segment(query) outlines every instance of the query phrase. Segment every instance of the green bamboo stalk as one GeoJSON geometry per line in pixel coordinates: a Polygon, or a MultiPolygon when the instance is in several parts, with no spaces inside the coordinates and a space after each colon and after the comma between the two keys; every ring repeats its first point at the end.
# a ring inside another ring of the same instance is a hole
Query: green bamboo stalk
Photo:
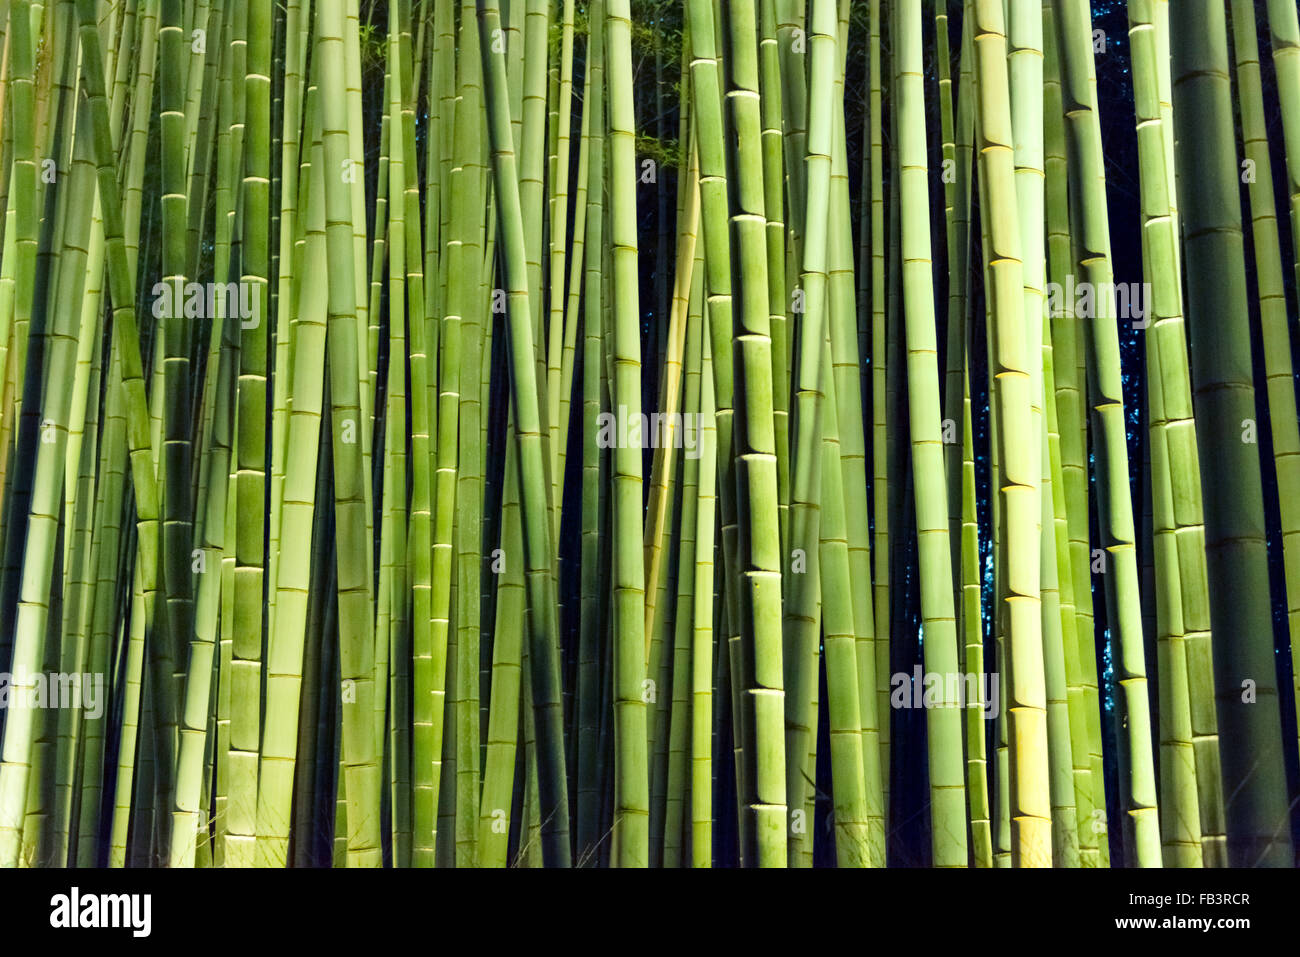
{"type": "MultiPolygon", "coordinates": [[[[718,462],[718,489],[724,572],[724,597],[728,610],[726,619],[730,633],[738,630],[740,619],[737,588],[731,582],[738,558],[737,495],[733,450],[734,402],[734,367],[726,358],[731,355],[732,321],[732,262],[728,225],[728,169],[722,133],[723,123],[722,84],[712,5],[705,0],[692,0],[686,9],[690,18],[691,68],[691,90],[699,150],[702,229],[705,243],[706,292],[710,325],[716,409],[718,462]]],[[[746,728],[733,718],[733,734],[737,754],[744,748],[746,728]]],[[[739,662],[739,640],[735,634],[727,634],[728,657],[734,653],[739,662]]],[[[736,764],[738,793],[746,791],[743,782],[747,769],[743,761],[736,764]]],[[[739,698],[739,685],[732,683],[733,717],[739,698]]],[[[741,861],[748,859],[749,851],[742,840],[741,861]]],[[[748,817],[739,822],[743,834],[749,826],[748,817]]]]}
{"type": "Polygon", "coordinates": [[[605,597],[608,591],[590,569],[608,566],[601,564],[602,526],[607,510],[608,484],[600,481],[606,466],[597,440],[602,404],[603,343],[602,338],[603,292],[604,166],[603,157],[604,115],[604,31],[592,30],[585,54],[588,64],[584,101],[584,144],[588,158],[583,272],[582,331],[582,451],[580,567],[583,571],[580,599],[581,614],[578,663],[578,741],[576,805],[578,865],[596,855],[601,805],[600,770],[603,754],[599,752],[603,694],[600,672],[600,647],[604,645],[605,597]]]}
{"type": "MultiPolygon", "coordinates": [[[[298,721],[314,544],[318,456],[324,404],[324,356],[326,345],[327,287],[304,283],[297,299],[298,310],[291,327],[288,354],[291,365],[279,372],[287,380],[286,399],[289,409],[286,426],[285,472],[281,488],[280,537],[296,546],[281,555],[275,586],[277,594],[275,624],[269,629],[266,662],[266,717],[259,764],[256,856],[260,865],[283,865],[287,860],[292,791],[297,750],[298,721]]],[[[298,176],[308,199],[302,217],[306,242],[302,257],[302,270],[317,274],[326,268],[325,167],[314,116],[308,126],[310,160],[298,176]]]]}
{"type": "Polygon", "coordinates": [[[1183,329],[1180,276],[1165,152],[1165,119],[1160,102],[1160,50],[1153,3],[1139,3],[1130,6],[1129,19],[1133,52],[1139,147],[1147,161],[1141,165],[1142,180],[1145,278],[1154,293],[1152,304],[1155,342],[1147,347],[1148,393],[1152,420],[1151,445],[1153,496],[1156,524],[1157,617],[1163,649],[1160,664],[1161,784],[1167,810],[1162,821],[1166,865],[1201,866],[1201,826],[1190,706],[1185,611],[1206,603],[1202,520],[1185,335],[1183,329]],[[1190,538],[1198,547],[1184,560],[1181,538],[1190,538]]]}
{"type": "MultiPolygon", "coordinates": [[[[644,866],[648,863],[648,789],[646,752],[645,663],[645,592],[644,555],[637,545],[642,539],[641,449],[638,442],[623,440],[613,449],[614,601],[614,731],[620,758],[616,764],[615,838],[619,853],[619,867],[644,866]]],[[[613,340],[609,343],[614,364],[613,393],[616,414],[631,421],[640,415],[640,369],[635,191],[635,122],[631,84],[630,9],[627,0],[609,0],[603,9],[607,61],[609,177],[613,314],[613,340]]]]}
{"type": "Polygon", "coordinates": [[[869,0],[869,88],[871,276],[871,348],[873,425],[872,430],[873,477],[872,488],[874,566],[873,571],[874,644],[876,666],[877,712],[880,717],[879,741],[884,814],[888,817],[890,774],[889,665],[891,595],[889,577],[890,534],[889,527],[889,447],[887,437],[887,398],[885,244],[886,224],[883,192],[884,168],[882,103],[881,32],[880,0],[869,0]]]}
{"type": "Polygon", "coordinates": [[[700,458],[693,619],[692,623],[691,770],[691,854],[693,867],[708,867],[712,864],[713,810],[713,645],[714,625],[716,478],[717,469],[714,380],[709,367],[712,363],[710,338],[704,336],[701,374],[701,426],[699,438],[700,458]]]}
{"type": "Polygon", "coordinates": [[[230,722],[227,864],[246,867],[255,860],[258,768],[260,748],[263,611],[264,607],[266,519],[263,506],[266,484],[266,395],[268,379],[267,328],[261,321],[267,317],[269,264],[270,28],[271,3],[260,0],[247,0],[247,23],[243,25],[236,5],[234,43],[241,43],[241,25],[245,26],[247,40],[243,137],[244,155],[239,211],[243,227],[240,246],[241,294],[251,300],[254,321],[241,321],[237,396],[240,413],[236,445],[235,506],[238,526],[235,574],[235,613],[238,619],[231,654],[232,709],[230,722]]]}
{"type": "Polygon", "coordinates": [[[367,521],[364,414],[358,376],[357,329],[359,323],[351,206],[351,190],[342,173],[356,170],[348,143],[344,70],[345,48],[354,45],[344,39],[344,0],[322,0],[318,6],[315,60],[318,67],[325,188],[327,261],[329,273],[329,365],[338,573],[339,635],[342,688],[342,771],[347,784],[347,857],[349,866],[376,866],[380,861],[378,806],[380,774],[373,729],[373,621],[370,614],[369,529],[367,521]]]}
{"type": "Polygon", "coordinates": [[[736,567],[741,617],[739,625],[742,672],[745,761],[749,766],[741,797],[746,861],[756,866],[782,866],[785,861],[787,814],[784,750],[783,678],[781,664],[781,619],[779,505],[772,407],[771,354],[761,156],[761,117],[754,10],[745,4],[723,8],[724,29],[728,37],[728,118],[736,138],[736,150],[727,152],[731,237],[737,253],[735,267],[743,278],[733,319],[733,361],[736,371],[737,425],[733,450],[738,503],[743,503],[746,521],[739,523],[736,567]]]}
{"type": "MultiPolygon", "coordinates": [[[[690,852],[688,799],[690,710],[693,686],[691,653],[694,623],[693,615],[699,500],[697,489],[701,460],[691,452],[699,448],[700,372],[704,334],[702,320],[703,272],[694,269],[686,332],[683,412],[685,433],[683,443],[687,451],[681,462],[680,494],[681,498],[675,590],[677,612],[673,623],[671,688],[672,692],[664,805],[663,867],[682,867],[690,852]]],[[[688,188],[693,196],[699,192],[693,185],[688,188]]]]}
{"type": "MultiPolygon", "coordinates": [[[[802,182],[808,206],[800,220],[811,227],[803,237],[800,283],[803,300],[802,316],[796,311],[793,393],[791,406],[789,556],[785,561],[784,684],[788,691],[785,703],[786,719],[786,787],[790,805],[802,816],[816,768],[807,759],[818,719],[815,707],[823,588],[820,579],[823,440],[826,411],[822,344],[827,335],[829,308],[826,285],[827,221],[830,203],[832,86],[836,37],[831,3],[824,0],[815,9],[808,43],[812,53],[805,155],[802,182]]],[[[811,856],[812,822],[791,817],[788,864],[795,867],[811,856]]],[[[853,773],[846,769],[833,777],[838,783],[853,773]]],[[[861,778],[861,757],[855,772],[861,778]]]]}
{"type": "Polygon", "coordinates": [[[1237,157],[1232,134],[1232,106],[1228,87],[1226,26],[1223,6],[1194,0],[1171,13],[1175,114],[1200,117],[1206,133],[1195,149],[1177,149],[1178,182],[1189,187],[1182,198],[1193,380],[1202,441],[1198,449],[1205,490],[1206,553],[1212,627],[1217,633],[1238,635],[1238,640],[1214,643],[1214,663],[1219,724],[1224,740],[1234,744],[1221,752],[1228,859],[1233,866],[1278,865],[1291,861],[1269,614],[1260,465],[1256,451],[1241,438],[1254,414],[1237,157]],[[1247,791],[1238,790],[1248,774],[1252,783],[1247,791]],[[1242,693],[1252,687],[1260,699],[1242,693]]]}
{"type": "MultiPolygon", "coordinates": [[[[839,109],[833,111],[833,141],[828,249],[828,270],[831,346],[837,406],[851,580],[868,582],[871,570],[865,415],[862,400],[862,331],[855,309],[850,192],[845,114],[839,109]]],[[[880,706],[870,690],[877,686],[877,663],[875,655],[873,594],[866,588],[854,588],[852,594],[858,676],[859,716],[862,738],[871,864],[883,866],[883,790],[879,758],[880,706]]],[[[834,103],[844,100],[845,71],[849,38],[848,5],[841,0],[838,10],[838,65],[833,88],[834,103]]]]}
{"type": "Polygon", "coordinates": [[[1064,0],[1056,6],[1066,132],[1072,156],[1079,157],[1079,174],[1071,178],[1071,214],[1080,224],[1074,235],[1078,245],[1077,268],[1082,281],[1091,287],[1094,303],[1089,325],[1092,354],[1089,383],[1100,470],[1097,483],[1101,530],[1111,567],[1105,576],[1111,632],[1118,644],[1117,667],[1123,694],[1128,762],[1128,781],[1123,803],[1139,866],[1160,866],[1158,811],[1142,631],[1126,439],[1125,412],[1115,308],[1100,123],[1098,115],[1090,11],[1086,4],[1064,0]]]}
{"type": "Polygon", "coordinates": [[[967,860],[965,793],[961,740],[962,722],[952,676],[959,675],[953,594],[952,553],[949,543],[947,485],[943,463],[942,429],[931,261],[931,240],[926,133],[923,120],[922,28],[920,2],[909,2],[898,8],[895,50],[899,65],[900,196],[902,204],[902,261],[910,430],[911,437],[926,672],[942,676],[942,697],[927,711],[932,857],[934,867],[966,866],[967,860]]]}
{"type": "Polygon", "coordinates": [[[529,643],[539,753],[545,756],[539,766],[539,776],[544,852],[547,862],[566,867],[570,860],[568,810],[562,736],[562,704],[560,698],[557,637],[551,594],[551,553],[544,467],[527,279],[522,218],[511,139],[507,130],[505,54],[494,46],[500,29],[500,12],[491,0],[479,3],[480,39],[489,116],[493,176],[504,249],[507,314],[510,335],[511,401],[519,437],[524,544],[530,614],[529,643]]]}
{"type": "MultiPolygon", "coordinates": [[[[1287,192],[1290,202],[1292,237],[1300,236],[1300,115],[1300,47],[1300,12],[1282,0],[1269,0],[1265,6],[1283,130],[1287,176],[1287,192]]],[[[1300,252],[1293,243],[1293,252],[1297,281],[1300,281],[1300,252]]],[[[1294,613],[1292,619],[1292,635],[1296,630],[1294,613]]],[[[1294,580],[1288,577],[1289,588],[1294,580]]]]}
{"type": "MultiPolygon", "coordinates": [[[[1300,443],[1285,290],[1260,73],[1259,52],[1253,10],[1235,1],[1231,7],[1238,97],[1244,153],[1254,175],[1248,179],[1263,356],[1281,527],[1287,613],[1293,661],[1300,652],[1300,510],[1296,496],[1300,493],[1300,443]]],[[[1274,62],[1278,77],[1279,98],[1284,110],[1300,104],[1300,74],[1292,70],[1300,45],[1289,52],[1284,38],[1287,30],[1297,39],[1296,14],[1270,8],[1270,25],[1277,21],[1274,43],[1274,62]]],[[[1300,223],[1293,200],[1292,235],[1300,223]]],[[[1296,186],[1295,174],[1287,167],[1292,186],[1296,186]]],[[[1288,117],[1283,122],[1284,134],[1288,132],[1288,117]]],[[[1293,670],[1294,688],[1300,687],[1293,670]]],[[[1294,162],[1288,148],[1288,163],[1294,162]]]]}
{"type": "MultiPolygon", "coordinates": [[[[782,52],[778,38],[778,20],[775,0],[763,0],[760,4],[760,69],[764,190],[764,203],[767,214],[766,230],[773,383],[787,383],[790,377],[790,334],[787,312],[790,300],[786,271],[786,229],[783,212],[784,157],[782,52]]],[[[780,529],[783,555],[788,551],[789,489],[789,396],[787,388],[775,388],[773,396],[774,433],[776,442],[780,529]]]]}

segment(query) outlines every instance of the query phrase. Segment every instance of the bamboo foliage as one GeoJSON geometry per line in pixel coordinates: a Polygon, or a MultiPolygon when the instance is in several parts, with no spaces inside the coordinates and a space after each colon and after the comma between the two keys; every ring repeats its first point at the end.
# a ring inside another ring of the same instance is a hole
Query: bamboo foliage
{"type": "Polygon", "coordinates": [[[0,15],[0,866],[239,866],[1245,866],[1292,863],[1284,713],[1300,696],[1275,675],[1297,670],[1296,401],[1290,357],[1297,301],[1284,276],[1300,213],[1300,45],[1294,4],[1147,0],[1111,5],[1072,0],[460,0],[236,0],[8,0],[0,15]],[[1132,147],[1108,123],[1130,90],[1137,133],[1132,147]],[[1136,182],[1136,204],[1116,202],[1114,181],[1136,182]],[[1270,424],[1260,442],[1256,390],[1270,424]]]}

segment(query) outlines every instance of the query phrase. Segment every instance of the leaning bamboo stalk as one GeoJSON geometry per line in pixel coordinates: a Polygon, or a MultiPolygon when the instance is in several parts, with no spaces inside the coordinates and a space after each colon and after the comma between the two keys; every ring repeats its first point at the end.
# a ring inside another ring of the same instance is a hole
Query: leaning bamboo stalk
{"type": "Polygon", "coordinates": [[[1283,131],[1290,206],[1294,262],[1297,280],[1300,281],[1300,248],[1296,248],[1295,237],[1300,235],[1300,12],[1284,0],[1267,0],[1266,9],[1283,131]]]}
{"type": "MultiPolygon", "coordinates": [[[[690,0],[686,9],[690,20],[692,113],[695,118],[700,167],[701,215],[705,252],[706,286],[716,409],[718,465],[718,492],[723,558],[723,596],[726,603],[728,632],[737,632],[740,617],[738,589],[732,583],[738,555],[737,494],[733,450],[735,384],[731,351],[733,303],[732,260],[728,228],[728,171],[722,133],[723,125],[722,83],[712,4],[705,0],[690,0]]],[[[747,729],[733,721],[736,751],[743,749],[747,729]]],[[[739,639],[728,633],[726,645],[728,656],[739,649],[739,639]]],[[[736,765],[737,782],[741,782],[747,772],[743,761],[736,765]]],[[[749,827],[747,818],[739,822],[743,833],[749,827]]],[[[748,849],[742,848],[742,862],[748,858],[748,849]]],[[[733,689],[733,711],[737,699],[733,689]]]]}
{"type": "Polygon", "coordinates": [[[1141,163],[1145,277],[1154,293],[1150,306],[1154,343],[1148,346],[1148,392],[1152,415],[1153,504],[1156,510],[1156,573],[1162,584],[1157,593],[1157,617],[1165,649],[1159,670],[1161,701],[1162,779],[1167,810],[1162,821],[1167,864],[1198,867],[1201,862],[1201,815],[1192,731],[1188,628],[1195,621],[1194,608],[1207,604],[1200,494],[1196,456],[1197,441],[1192,407],[1173,205],[1174,192],[1166,161],[1166,117],[1160,101],[1162,60],[1154,3],[1131,4],[1129,18],[1133,52],[1139,150],[1146,161],[1141,163]]]}
{"type": "MultiPolygon", "coordinates": [[[[785,180],[783,119],[784,115],[782,53],[778,37],[779,29],[776,0],[763,0],[760,4],[760,75],[763,129],[762,134],[764,185],[770,319],[772,334],[772,373],[774,383],[786,384],[790,377],[790,324],[787,316],[790,300],[786,263],[787,248],[782,198],[785,180]]],[[[780,534],[783,554],[787,551],[789,496],[788,408],[789,396],[787,388],[776,388],[773,398],[774,431],[776,442],[780,534]]]]}
{"type": "MultiPolygon", "coordinates": [[[[550,436],[553,530],[554,540],[558,541],[564,482],[563,464],[566,459],[560,442],[567,441],[567,421],[561,423],[562,409],[567,413],[569,403],[565,401],[571,381],[564,383],[564,359],[569,354],[565,348],[569,328],[566,324],[566,297],[565,266],[568,238],[573,92],[574,27],[575,9],[574,0],[564,0],[561,16],[561,44],[559,70],[555,91],[553,168],[549,172],[550,207],[549,214],[549,299],[547,375],[548,413],[550,436]]],[[[575,208],[575,247],[582,228],[583,199],[579,194],[575,208]]],[[[581,194],[583,182],[582,160],[580,156],[577,188],[581,194]]],[[[581,122],[586,125],[588,118],[584,109],[581,122]]]]}
{"type": "MultiPolygon", "coordinates": [[[[691,846],[693,867],[708,867],[712,864],[713,806],[712,796],[713,774],[712,712],[715,706],[712,692],[715,576],[716,429],[714,416],[713,377],[711,373],[711,342],[704,334],[701,382],[700,466],[698,484],[699,503],[698,507],[692,635],[691,756],[691,846]]],[[[707,318],[700,315],[701,331],[707,330],[707,318]]]]}
{"type": "Polygon", "coordinates": [[[1102,534],[1111,568],[1105,578],[1112,633],[1116,639],[1123,694],[1128,757],[1128,789],[1123,802],[1127,816],[1126,832],[1132,835],[1139,866],[1160,866],[1160,847],[1157,803],[1131,498],[1129,486],[1123,395],[1105,188],[1105,179],[1091,37],[1091,15],[1086,5],[1072,0],[1061,0],[1056,7],[1066,130],[1072,156],[1079,156],[1079,175],[1072,178],[1071,213],[1078,221],[1078,273],[1093,291],[1093,315],[1087,315],[1092,358],[1089,391],[1097,437],[1099,472],[1097,482],[1102,534]]]}
{"type": "Polygon", "coordinates": [[[604,612],[609,591],[588,570],[602,565],[603,521],[607,511],[607,483],[601,481],[608,468],[598,442],[600,414],[608,405],[603,394],[603,353],[604,265],[602,253],[604,222],[604,121],[604,31],[592,30],[587,49],[588,71],[583,121],[587,160],[585,232],[583,249],[582,348],[581,430],[582,450],[580,567],[584,570],[580,592],[581,617],[578,660],[577,714],[578,741],[576,803],[578,864],[595,854],[601,807],[600,766],[603,761],[600,733],[605,688],[600,676],[600,647],[604,645],[604,612]]]}
{"type": "MultiPolygon", "coordinates": [[[[1300,428],[1298,424],[1286,299],[1272,169],[1268,143],[1253,9],[1235,0],[1231,5],[1238,99],[1245,158],[1253,175],[1247,178],[1251,214],[1264,370],[1273,448],[1273,464],[1278,493],[1288,625],[1293,659],[1300,654],[1300,428]]],[[[1284,115],[1283,132],[1300,137],[1300,131],[1288,130],[1286,108],[1300,106],[1300,89],[1288,89],[1289,82],[1300,88],[1300,74],[1292,75],[1300,45],[1289,51],[1283,39],[1288,28],[1297,39],[1296,14],[1270,9],[1270,15],[1281,18],[1274,42],[1274,62],[1278,72],[1278,88],[1284,115]]],[[[1292,222],[1293,242],[1300,209],[1293,194],[1292,222]]],[[[1297,176],[1288,165],[1291,193],[1296,194],[1297,176]]],[[[1300,690],[1300,679],[1293,670],[1293,687],[1300,690]]],[[[1288,148],[1288,163],[1299,163],[1288,148]]]]}
{"type": "MultiPolygon", "coordinates": [[[[692,815],[688,803],[690,797],[692,716],[694,616],[699,508],[701,497],[697,490],[701,464],[699,456],[691,453],[699,450],[701,420],[700,399],[702,355],[705,332],[702,321],[703,271],[692,270],[691,300],[687,307],[683,412],[687,453],[681,462],[681,513],[676,581],[677,609],[673,629],[672,704],[669,728],[668,761],[664,815],[663,867],[682,867],[692,853],[692,815]]],[[[696,182],[689,183],[688,202],[699,193],[696,182]]]]}
{"type": "MultiPolygon", "coordinates": [[[[281,488],[281,538],[296,545],[281,556],[276,580],[277,614],[269,633],[266,663],[266,720],[260,755],[257,816],[257,860],[264,864],[283,864],[287,858],[294,768],[297,749],[298,715],[305,645],[315,521],[318,460],[324,405],[324,355],[326,348],[327,289],[321,285],[303,284],[288,349],[291,366],[282,370],[289,410],[286,434],[285,474],[281,488]]],[[[301,176],[307,201],[303,214],[306,243],[302,261],[303,270],[324,270],[326,262],[326,235],[323,154],[314,117],[308,124],[310,164],[304,164],[301,176]]]]}
{"type": "MultiPolygon", "coordinates": [[[[829,311],[826,270],[832,144],[833,140],[831,93],[836,39],[830,1],[819,0],[811,25],[811,71],[802,182],[807,205],[799,220],[810,225],[803,237],[800,282],[804,308],[795,312],[793,396],[790,411],[790,457],[789,553],[784,562],[784,625],[785,699],[786,786],[789,803],[803,816],[805,805],[816,768],[807,760],[817,724],[816,698],[823,590],[820,577],[823,449],[826,409],[825,391],[829,370],[823,361],[823,341],[827,336],[829,311]]],[[[793,819],[788,830],[789,865],[798,866],[811,857],[812,828],[793,819]]],[[[840,783],[840,795],[848,794],[842,779],[852,772],[861,778],[861,758],[855,768],[847,767],[832,779],[840,783]]],[[[838,840],[837,853],[860,854],[862,849],[838,840]]]]}
{"type": "MultiPolygon", "coordinates": [[[[855,303],[846,119],[843,109],[834,109],[830,215],[828,229],[829,324],[837,406],[849,562],[853,581],[869,581],[871,574],[871,534],[869,514],[866,448],[867,427],[862,388],[863,328],[859,323],[855,303]]],[[[874,627],[873,592],[865,587],[852,590],[859,701],[859,721],[862,732],[863,760],[872,862],[883,866],[883,783],[879,757],[880,703],[873,692],[878,682],[874,627]]],[[[848,5],[841,0],[838,9],[838,62],[833,87],[833,101],[838,104],[844,100],[845,70],[849,38],[848,5]]]]}
{"type": "MultiPolygon", "coordinates": [[[[1092,556],[1089,537],[1086,437],[1081,396],[1082,340],[1072,297],[1049,299],[1049,325],[1044,341],[1052,340],[1054,397],[1046,405],[1056,413],[1060,461],[1060,480],[1068,546],[1069,584],[1059,572],[1064,612],[1067,590],[1072,600],[1073,623],[1063,622],[1068,691],[1071,695],[1071,749],[1074,761],[1076,815],[1080,831],[1080,861],[1083,866],[1101,866],[1107,847],[1102,752],[1090,567],[1092,556]]],[[[1067,174],[1068,170],[1055,13],[1050,0],[1043,3],[1045,67],[1045,150],[1048,272],[1051,282],[1063,290],[1075,287],[1067,174]]],[[[1058,559],[1058,570],[1067,566],[1058,559]]]]}
{"type": "Polygon", "coordinates": [[[881,28],[880,0],[869,0],[869,112],[871,296],[872,437],[873,577],[874,645],[876,664],[877,713],[881,716],[880,741],[884,812],[887,818],[890,787],[890,745],[889,696],[890,597],[889,568],[889,446],[887,438],[887,377],[886,340],[885,207],[883,195],[884,166],[882,106],[881,28]]]}
{"type": "Polygon", "coordinates": [[[504,55],[494,49],[493,30],[499,30],[499,13],[494,2],[489,0],[479,5],[480,41],[489,114],[489,127],[496,198],[504,250],[507,314],[511,347],[511,403],[518,431],[522,481],[524,557],[526,564],[530,615],[529,644],[539,752],[546,756],[539,769],[545,857],[551,863],[565,867],[570,861],[568,807],[562,738],[562,706],[559,697],[558,647],[551,590],[551,550],[535,369],[522,220],[509,123],[504,55]]]}

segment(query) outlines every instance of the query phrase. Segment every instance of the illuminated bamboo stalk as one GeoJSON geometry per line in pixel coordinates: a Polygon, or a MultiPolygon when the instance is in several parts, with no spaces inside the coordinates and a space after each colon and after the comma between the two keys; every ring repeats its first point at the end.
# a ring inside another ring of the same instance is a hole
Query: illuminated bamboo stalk
{"type": "Polygon", "coordinates": [[[494,46],[493,30],[499,30],[499,13],[494,2],[489,0],[479,5],[480,45],[483,60],[495,191],[504,249],[507,315],[511,346],[511,402],[519,438],[524,543],[529,605],[529,645],[539,753],[545,756],[539,768],[542,829],[546,862],[567,867],[570,858],[568,813],[556,627],[552,594],[550,534],[534,356],[521,208],[508,120],[505,58],[494,46]]]}
{"type": "MultiPolygon", "coordinates": [[[[1248,174],[1242,173],[1249,192],[1259,303],[1260,326],[1281,528],[1287,615],[1293,661],[1300,652],[1300,441],[1278,223],[1266,125],[1254,11],[1235,0],[1231,6],[1238,100],[1248,174]]],[[[1300,152],[1300,126],[1285,110],[1300,108],[1299,34],[1295,11],[1287,12],[1270,5],[1270,26],[1274,25],[1274,62],[1287,142],[1289,190],[1292,194],[1292,235],[1300,224],[1300,195],[1300,158],[1291,154],[1300,152]]],[[[1300,678],[1293,673],[1293,687],[1300,690],[1300,678]]]]}
{"type": "Polygon", "coordinates": [[[1079,157],[1079,175],[1071,177],[1071,213],[1078,226],[1074,231],[1078,276],[1092,291],[1092,307],[1085,311],[1090,337],[1089,392],[1096,435],[1100,526],[1109,567],[1105,579],[1111,633],[1116,643],[1118,680],[1123,692],[1127,753],[1127,789],[1122,800],[1139,866],[1160,866],[1160,842],[1151,729],[1128,464],[1124,405],[1105,186],[1105,175],[1097,101],[1090,8],[1074,0],[1060,0],[1055,7],[1067,138],[1072,156],[1079,157]]]}
{"type": "Polygon", "coordinates": [[[1282,760],[1281,731],[1273,673],[1260,464],[1256,450],[1242,438],[1254,414],[1237,155],[1234,141],[1224,6],[1191,0],[1171,12],[1175,115],[1195,116],[1206,132],[1193,147],[1182,144],[1176,153],[1185,242],[1188,317],[1194,389],[1202,429],[1199,456],[1204,484],[1206,550],[1211,619],[1215,633],[1239,635],[1238,640],[1214,643],[1214,666],[1219,723],[1223,741],[1233,744],[1220,750],[1224,795],[1233,795],[1249,775],[1250,799],[1226,802],[1227,857],[1233,867],[1291,863],[1282,760]],[[1258,698],[1243,695],[1242,688],[1253,687],[1258,698]]]}
{"type": "Polygon", "coordinates": [[[932,859],[935,867],[965,866],[967,862],[965,793],[960,702],[954,698],[955,683],[947,677],[959,675],[946,476],[943,465],[942,429],[931,256],[930,215],[923,102],[921,3],[909,1],[898,9],[895,51],[899,65],[900,198],[902,205],[902,267],[911,447],[926,672],[942,677],[941,697],[927,711],[932,859]]]}
{"type": "MultiPolygon", "coordinates": [[[[380,769],[374,733],[373,619],[370,610],[370,536],[366,487],[364,408],[358,373],[358,310],[351,191],[346,177],[325,175],[326,242],[329,271],[329,367],[338,575],[337,579],[341,679],[342,773],[346,782],[347,826],[346,854],[349,866],[374,866],[380,863],[379,822],[380,769]]],[[[315,61],[318,67],[324,170],[353,170],[347,133],[344,61],[352,42],[345,41],[344,0],[323,0],[318,4],[315,61]]]]}

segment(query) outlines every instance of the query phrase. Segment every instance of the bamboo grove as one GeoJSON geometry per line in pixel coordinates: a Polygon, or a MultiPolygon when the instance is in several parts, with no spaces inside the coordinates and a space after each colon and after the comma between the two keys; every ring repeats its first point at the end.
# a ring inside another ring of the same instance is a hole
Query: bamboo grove
{"type": "Polygon", "coordinates": [[[1294,371],[1300,253],[1300,24],[1291,0],[0,0],[0,866],[1291,866],[1300,766],[1294,657],[1300,646],[1300,445],[1294,371]]]}

